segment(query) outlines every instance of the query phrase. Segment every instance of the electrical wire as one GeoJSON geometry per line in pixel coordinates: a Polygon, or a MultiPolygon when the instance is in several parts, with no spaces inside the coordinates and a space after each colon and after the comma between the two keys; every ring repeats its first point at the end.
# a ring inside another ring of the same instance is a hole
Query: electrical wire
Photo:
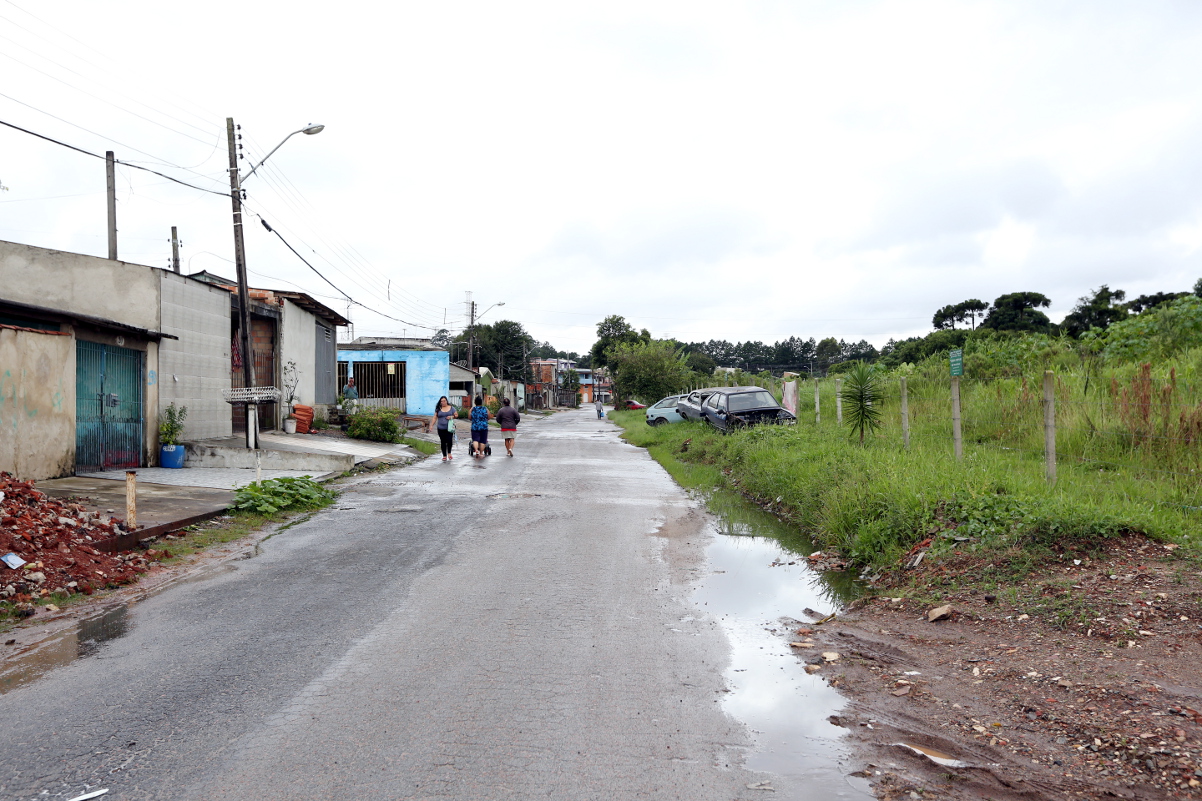
{"type": "MultiPolygon", "coordinates": [[[[137,164],[114,159],[114,163],[119,164],[156,175],[170,181],[195,190],[228,198],[228,193],[220,192],[194,185],[157,171],[137,164]]],[[[2,120],[0,120],[0,124],[55,144],[101,160],[106,160],[106,157],[75,146],[2,120]]]]}
{"type": "Polygon", "coordinates": [[[391,320],[410,326],[436,331],[440,329],[411,322],[382,313],[354,299],[331,281],[319,271],[307,260],[280,234],[271,227],[267,222],[260,217],[260,221],[266,230],[272,233],[307,266],[333,288],[343,295],[347,301],[368,311],[391,320]]]}

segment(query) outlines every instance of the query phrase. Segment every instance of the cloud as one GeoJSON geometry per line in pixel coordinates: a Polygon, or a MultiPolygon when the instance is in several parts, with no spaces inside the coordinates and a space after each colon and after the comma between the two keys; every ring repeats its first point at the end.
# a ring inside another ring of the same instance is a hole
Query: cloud
{"type": "Polygon", "coordinates": [[[625,219],[606,229],[595,223],[575,223],[560,229],[545,252],[535,257],[538,263],[580,265],[618,275],[666,271],[677,269],[706,270],[744,257],[763,256],[780,246],[781,240],[768,234],[747,214],[736,211],[715,209],[642,216],[625,219]]]}

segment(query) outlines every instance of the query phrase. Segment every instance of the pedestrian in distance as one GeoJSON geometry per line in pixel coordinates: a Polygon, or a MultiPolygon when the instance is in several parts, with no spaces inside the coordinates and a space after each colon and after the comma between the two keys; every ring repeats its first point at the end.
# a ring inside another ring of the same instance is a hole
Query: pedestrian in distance
{"type": "Polygon", "coordinates": [[[357,407],[357,403],[359,395],[355,385],[355,381],[354,377],[349,377],[346,384],[342,390],[342,396],[346,403],[346,408],[353,412],[357,407]]]}
{"type": "Polygon", "coordinates": [[[501,428],[508,456],[513,457],[513,448],[516,437],[517,426],[520,421],[520,414],[511,405],[509,398],[503,398],[502,407],[495,417],[501,428]]]}
{"type": "Polygon", "coordinates": [[[435,416],[431,423],[439,437],[443,462],[453,459],[454,421],[458,413],[457,409],[451,405],[446,396],[442,396],[436,405],[435,416]]]}
{"type": "Polygon", "coordinates": [[[474,405],[470,414],[473,457],[479,459],[486,455],[488,436],[488,422],[491,416],[481,396],[477,395],[474,400],[474,405]]]}
{"type": "Polygon", "coordinates": [[[603,404],[599,396],[594,403],[597,414],[598,419],[602,419],[604,416],[603,404]]]}

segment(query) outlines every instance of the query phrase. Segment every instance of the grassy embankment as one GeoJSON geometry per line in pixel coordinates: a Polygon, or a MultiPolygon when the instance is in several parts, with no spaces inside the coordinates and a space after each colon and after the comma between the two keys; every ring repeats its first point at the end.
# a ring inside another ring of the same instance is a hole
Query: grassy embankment
{"type": "Polygon", "coordinates": [[[1182,544],[1182,556],[1199,552],[1202,497],[1197,478],[1201,466],[1197,431],[1202,428],[1198,381],[1202,361],[1196,354],[1172,367],[1149,371],[1137,365],[1110,371],[1102,378],[1081,365],[1059,364],[1057,373],[1058,481],[1050,485],[1044,477],[1042,369],[1011,370],[1012,376],[963,382],[964,460],[957,463],[952,452],[949,393],[945,362],[936,359],[908,375],[912,447],[902,447],[899,376],[887,375],[882,429],[861,446],[836,424],[833,380],[819,381],[823,419],[814,422],[812,382],[801,382],[800,422],[794,427],[763,427],[724,436],[699,423],[649,427],[642,412],[616,413],[629,441],[645,448],[683,485],[697,488],[729,487],[766,504],[813,537],[823,549],[837,549],[856,564],[879,572],[897,568],[912,547],[933,536],[928,562],[957,551],[981,556],[975,578],[988,584],[1018,577],[1037,564],[1079,553],[1088,554],[1110,538],[1133,533],[1182,544]]]}

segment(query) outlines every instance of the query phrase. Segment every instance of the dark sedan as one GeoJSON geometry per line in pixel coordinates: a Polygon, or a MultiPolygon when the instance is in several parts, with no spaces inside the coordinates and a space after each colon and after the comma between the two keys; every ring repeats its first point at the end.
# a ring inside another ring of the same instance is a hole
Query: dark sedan
{"type": "Polygon", "coordinates": [[[706,388],[693,391],[679,398],[676,408],[677,413],[686,421],[701,421],[705,419],[701,409],[702,405],[709,396],[719,388],[706,388]]]}
{"type": "Polygon", "coordinates": [[[726,432],[759,424],[795,424],[796,417],[778,404],[767,390],[757,387],[729,387],[715,389],[701,406],[702,417],[717,429],[726,432]]]}

